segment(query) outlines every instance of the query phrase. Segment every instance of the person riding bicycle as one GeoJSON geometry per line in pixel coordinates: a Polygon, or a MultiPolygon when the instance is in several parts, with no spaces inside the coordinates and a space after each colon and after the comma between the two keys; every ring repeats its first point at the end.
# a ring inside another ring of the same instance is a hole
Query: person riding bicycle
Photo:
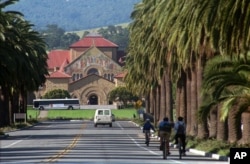
{"type": "Polygon", "coordinates": [[[185,155],[186,149],[185,150],[186,145],[186,141],[185,143],[186,137],[186,126],[183,120],[183,117],[178,117],[177,123],[176,121],[174,128],[175,132],[175,144],[178,144],[178,138],[180,138],[182,143],[182,153],[185,157],[186,153],[185,155]]]}
{"type": "Polygon", "coordinates": [[[168,154],[170,154],[169,144],[169,140],[171,133],[171,129],[172,131],[173,124],[169,122],[167,117],[165,117],[159,124],[159,128],[160,144],[160,150],[162,150],[163,146],[162,141],[164,137],[166,141],[167,151],[168,149],[168,154]]]}
{"type": "Polygon", "coordinates": [[[155,129],[153,125],[151,124],[150,119],[146,119],[146,120],[143,126],[143,133],[145,133],[145,144],[149,144],[147,142],[147,134],[148,132],[150,137],[150,134],[151,130],[150,132],[151,128],[155,133],[155,129]]]}

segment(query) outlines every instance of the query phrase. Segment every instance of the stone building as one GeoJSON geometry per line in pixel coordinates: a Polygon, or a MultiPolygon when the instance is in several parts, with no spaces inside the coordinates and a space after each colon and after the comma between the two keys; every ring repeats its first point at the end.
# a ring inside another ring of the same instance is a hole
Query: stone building
{"type": "Polygon", "coordinates": [[[49,74],[50,74],[47,78],[45,83],[39,90],[36,94],[36,98],[40,98],[47,92],[56,89],[61,89],[68,90],[72,97],[80,99],[81,104],[105,105],[111,103],[108,99],[108,93],[116,87],[122,85],[124,85],[123,80],[124,75],[122,69],[122,65],[117,61],[126,54],[123,52],[118,50],[118,46],[115,44],[99,35],[93,35],[93,34],[85,37],[77,42],[72,44],[69,48],[69,50],[53,50],[48,53],[48,64],[49,74]]]}

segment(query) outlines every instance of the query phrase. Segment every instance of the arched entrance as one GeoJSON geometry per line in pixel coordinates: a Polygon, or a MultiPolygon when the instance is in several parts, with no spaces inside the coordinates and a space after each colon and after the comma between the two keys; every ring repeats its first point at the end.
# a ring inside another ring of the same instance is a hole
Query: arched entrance
{"type": "Polygon", "coordinates": [[[90,96],[89,95],[88,101],[89,99],[89,104],[92,105],[98,105],[98,99],[97,95],[93,94],[90,96]]]}

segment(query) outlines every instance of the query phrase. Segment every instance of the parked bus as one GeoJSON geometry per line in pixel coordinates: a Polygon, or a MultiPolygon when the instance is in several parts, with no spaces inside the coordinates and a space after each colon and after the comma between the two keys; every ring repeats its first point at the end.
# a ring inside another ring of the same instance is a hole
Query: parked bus
{"type": "Polygon", "coordinates": [[[69,99],[65,98],[67,99],[34,99],[33,102],[33,108],[36,109],[42,110],[47,109],[67,109],[71,110],[76,109],[80,109],[80,104],[79,99],[69,99]]]}

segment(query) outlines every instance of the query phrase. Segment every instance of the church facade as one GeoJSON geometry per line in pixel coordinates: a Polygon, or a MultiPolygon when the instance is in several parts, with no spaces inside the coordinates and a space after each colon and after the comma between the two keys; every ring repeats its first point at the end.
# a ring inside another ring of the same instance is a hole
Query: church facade
{"type": "Polygon", "coordinates": [[[61,89],[69,91],[71,97],[79,99],[81,104],[104,105],[113,103],[109,101],[108,96],[109,92],[113,90],[115,87],[124,85],[123,78],[124,76],[121,63],[118,62],[119,59],[125,55],[124,52],[118,50],[118,46],[115,44],[99,35],[91,35],[87,35],[87,36],[75,43],[70,46],[68,50],[53,50],[48,53],[48,65],[49,75],[46,80],[45,84],[38,89],[40,90],[35,93],[36,98],[41,98],[45,93],[55,89],[61,89]]]}

